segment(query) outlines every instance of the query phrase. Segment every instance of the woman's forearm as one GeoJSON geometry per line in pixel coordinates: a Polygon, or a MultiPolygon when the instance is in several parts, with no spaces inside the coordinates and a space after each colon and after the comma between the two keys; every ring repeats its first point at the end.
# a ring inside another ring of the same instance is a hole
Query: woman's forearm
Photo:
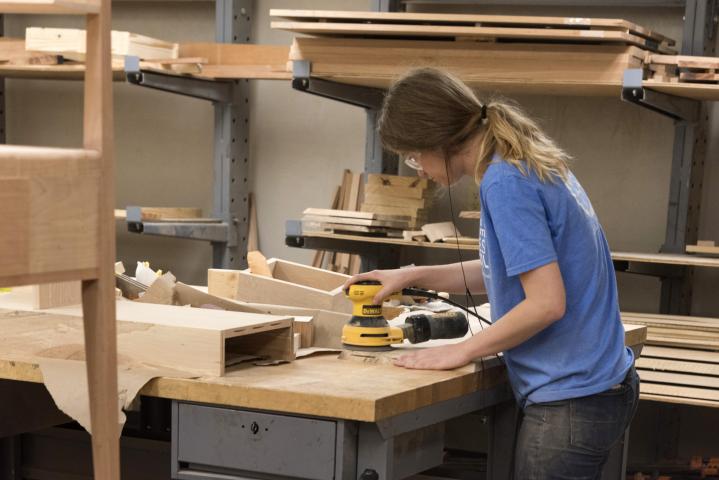
{"type": "Polygon", "coordinates": [[[482,273],[482,265],[481,260],[472,260],[467,262],[442,265],[413,267],[413,285],[418,287],[455,294],[465,294],[465,286],[462,269],[462,265],[464,269],[464,277],[466,277],[467,286],[472,294],[478,294],[485,293],[485,290],[482,273]]]}
{"type": "Polygon", "coordinates": [[[469,358],[474,359],[494,355],[517,346],[546,328],[564,314],[543,303],[526,299],[518,304],[500,319],[471,338],[461,344],[466,351],[469,358]]]}

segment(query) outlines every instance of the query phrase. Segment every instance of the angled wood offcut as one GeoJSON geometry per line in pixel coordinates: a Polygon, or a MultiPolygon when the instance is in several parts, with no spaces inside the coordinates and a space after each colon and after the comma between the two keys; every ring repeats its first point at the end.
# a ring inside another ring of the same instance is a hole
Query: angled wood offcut
{"type": "Polygon", "coordinates": [[[286,305],[342,312],[351,312],[351,304],[344,296],[341,287],[350,276],[279,259],[269,259],[267,263],[272,272],[272,277],[253,274],[248,271],[213,269],[208,269],[208,292],[213,295],[249,302],[280,305],[286,305]]]}

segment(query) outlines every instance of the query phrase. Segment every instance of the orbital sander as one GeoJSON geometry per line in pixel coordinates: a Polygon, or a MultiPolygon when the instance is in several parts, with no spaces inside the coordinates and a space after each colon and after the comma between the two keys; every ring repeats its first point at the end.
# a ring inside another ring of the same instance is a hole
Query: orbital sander
{"type": "MultiPolygon", "coordinates": [[[[465,337],[469,329],[469,322],[463,312],[453,311],[435,314],[421,313],[408,316],[403,325],[391,326],[382,314],[382,305],[374,304],[373,298],[382,288],[381,282],[372,280],[356,282],[345,290],[345,294],[353,302],[353,316],[343,328],[342,335],[342,343],[347,348],[357,350],[390,350],[392,344],[400,344],[406,339],[413,344],[435,339],[449,339],[465,337]]],[[[444,300],[435,293],[422,289],[408,288],[393,294],[389,298],[405,296],[444,300]]]]}

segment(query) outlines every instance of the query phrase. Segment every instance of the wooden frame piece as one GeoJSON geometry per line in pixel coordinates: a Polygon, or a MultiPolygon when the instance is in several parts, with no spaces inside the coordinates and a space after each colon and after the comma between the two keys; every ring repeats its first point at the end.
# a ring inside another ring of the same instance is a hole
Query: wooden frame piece
{"type": "Polygon", "coordinates": [[[208,269],[208,292],[213,295],[247,302],[293,306],[349,313],[352,305],[345,297],[340,288],[350,276],[280,259],[273,258],[268,260],[268,265],[272,271],[273,277],[269,277],[253,274],[246,270],[208,269]]]}

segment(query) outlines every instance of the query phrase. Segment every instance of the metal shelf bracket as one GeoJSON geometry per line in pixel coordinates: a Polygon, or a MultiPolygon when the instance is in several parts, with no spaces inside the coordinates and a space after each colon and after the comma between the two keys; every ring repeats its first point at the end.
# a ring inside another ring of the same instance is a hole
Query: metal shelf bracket
{"type": "Polygon", "coordinates": [[[643,87],[643,73],[642,69],[627,69],[624,73],[621,100],[635,104],[670,118],[677,122],[683,122],[692,123],[698,121],[700,102],[695,100],[680,98],[651,90],[643,87]]]}
{"type": "Polygon", "coordinates": [[[377,110],[381,107],[384,96],[384,91],[376,88],[342,84],[326,80],[311,77],[311,62],[304,60],[297,60],[293,62],[293,72],[292,87],[297,90],[302,91],[322,97],[367,109],[377,110]]]}
{"type": "Polygon", "coordinates": [[[233,98],[232,93],[232,82],[208,80],[141,70],[139,57],[127,56],[125,60],[125,73],[128,82],[136,85],[218,103],[231,103],[233,98]]]}

